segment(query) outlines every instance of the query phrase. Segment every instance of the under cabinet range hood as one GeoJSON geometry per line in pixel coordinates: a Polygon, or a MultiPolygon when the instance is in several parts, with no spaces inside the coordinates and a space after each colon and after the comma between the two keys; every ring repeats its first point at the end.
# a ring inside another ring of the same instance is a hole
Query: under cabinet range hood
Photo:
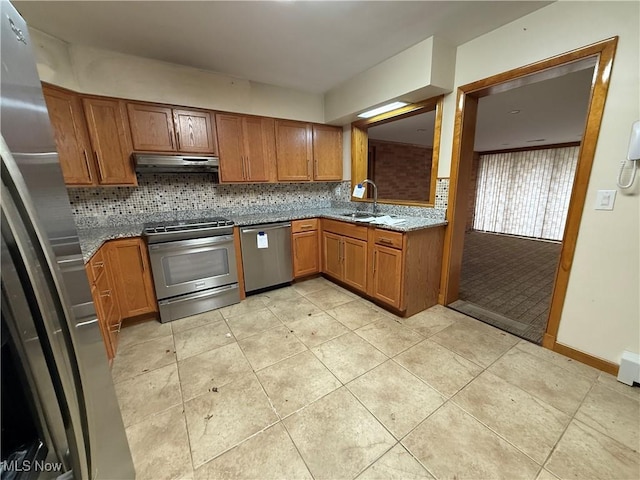
{"type": "Polygon", "coordinates": [[[136,172],[145,173],[213,173],[217,176],[219,169],[219,158],[211,156],[195,156],[163,154],[147,154],[135,153],[134,156],[136,172]]]}

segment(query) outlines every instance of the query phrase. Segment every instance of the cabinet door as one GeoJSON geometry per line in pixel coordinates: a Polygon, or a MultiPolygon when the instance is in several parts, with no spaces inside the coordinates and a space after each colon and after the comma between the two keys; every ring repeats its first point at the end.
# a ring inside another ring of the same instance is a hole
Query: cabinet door
{"type": "Polygon", "coordinates": [[[279,181],[292,181],[311,180],[311,164],[312,154],[311,125],[306,123],[281,120],[275,120],[277,177],[279,181]]]}
{"type": "Polygon", "coordinates": [[[342,237],[333,233],[323,232],[322,235],[322,272],[332,276],[338,279],[342,279],[342,237]]]}
{"type": "Polygon", "coordinates": [[[91,148],[81,101],[78,95],[46,86],[43,86],[44,97],[46,102],[49,116],[53,129],[61,167],[66,185],[92,185],[96,184],[93,161],[90,157],[91,148]]]}
{"type": "Polygon", "coordinates": [[[149,265],[148,254],[144,242],[139,238],[110,241],[108,245],[109,265],[115,284],[116,296],[119,305],[122,318],[127,318],[148,313],[157,312],[157,305],[149,265]]]}
{"type": "Polygon", "coordinates": [[[309,231],[307,232],[296,233],[292,235],[293,242],[293,258],[294,278],[304,277],[319,272],[319,258],[318,231],[309,231]]]}
{"type": "Polygon", "coordinates": [[[367,242],[362,240],[345,237],[343,239],[343,270],[344,272],[343,281],[348,284],[362,291],[366,291],[367,261],[367,242]]]}
{"type": "Polygon", "coordinates": [[[132,152],[127,115],[122,101],[107,99],[90,98],[83,98],[83,104],[93,151],[98,169],[98,183],[102,185],[138,185],[131,157],[132,152]]]}
{"type": "Polygon", "coordinates": [[[207,112],[184,110],[175,109],[173,113],[177,137],[178,150],[182,152],[216,154],[217,152],[215,139],[213,133],[211,115],[207,112]]]}
{"type": "Polygon", "coordinates": [[[220,162],[220,176],[222,182],[241,182],[246,180],[243,145],[242,126],[242,116],[223,114],[216,114],[216,128],[218,136],[218,143],[220,162]]]}
{"type": "Polygon", "coordinates": [[[244,155],[246,174],[247,179],[253,182],[261,182],[269,180],[270,163],[272,160],[272,147],[274,140],[274,131],[273,120],[267,118],[245,117],[243,120],[244,144],[244,155]]]}
{"type": "Polygon", "coordinates": [[[374,281],[373,292],[374,297],[399,309],[401,308],[402,275],[402,250],[395,249],[378,245],[374,245],[373,260],[374,266],[373,283],[374,281]]]}
{"type": "Polygon", "coordinates": [[[314,180],[320,180],[325,181],[336,180],[338,181],[342,179],[343,169],[342,132],[342,128],[322,125],[313,125],[313,147],[314,169],[314,180]]]}
{"type": "Polygon", "coordinates": [[[172,112],[171,108],[154,105],[132,103],[128,103],[127,106],[133,145],[134,150],[153,151],[175,151],[176,147],[174,139],[174,133],[172,112]]]}

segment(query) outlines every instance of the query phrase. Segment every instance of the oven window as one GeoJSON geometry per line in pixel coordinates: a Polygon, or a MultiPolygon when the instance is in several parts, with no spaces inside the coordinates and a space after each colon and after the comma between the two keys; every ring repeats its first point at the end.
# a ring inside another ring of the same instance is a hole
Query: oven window
{"type": "Polygon", "coordinates": [[[228,249],[224,249],[209,250],[200,252],[168,256],[162,257],[163,270],[167,286],[173,285],[215,277],[224,276],[229,274],[229,270],[228,249]]]}

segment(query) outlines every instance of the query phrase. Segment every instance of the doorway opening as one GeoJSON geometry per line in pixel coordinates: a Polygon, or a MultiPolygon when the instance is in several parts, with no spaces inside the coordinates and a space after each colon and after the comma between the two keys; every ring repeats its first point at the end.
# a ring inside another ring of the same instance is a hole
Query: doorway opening
{"type": "Polygon", "coordinates": [[[541,344],[546,327],[557,265],[559,261],[569,204],[578,158],[580,143],[586,121],[595,61],[593,57],[580,63],[582,70],[479,98],[473,161],[470,178],[469,197],[460,281],[459,298],[450,307],[532,342],[541,344]]]}
{"type": "Polygon", "coordinates": [[[601,42],[463,86],[458,89],[450,183],[449,207],[447,214],[448,226],[445,237],[440,303],[449,306],[460,299],[461,280],[463,273],[463,254],[468,222],[469,203],[476,198],[476,193],[471,191],[474,160],[478,155],[475,148],[476,130],[480,102],[482,98],[556,78],[593,67],[593,71],[588,102],[588,110],[580,142],[559,255],[555,272],[542,345],[570,356],[574,353],[567,347],[556,343],[556,339],[566,292],[592,165],[617,41],[616,37],[601,42]]]}

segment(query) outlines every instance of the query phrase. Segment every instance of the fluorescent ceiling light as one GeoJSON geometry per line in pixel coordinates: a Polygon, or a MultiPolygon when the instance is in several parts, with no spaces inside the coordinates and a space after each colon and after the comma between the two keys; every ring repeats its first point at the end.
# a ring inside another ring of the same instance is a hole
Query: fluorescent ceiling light
{"type": "Polygon", "coordinates": [[[364,118],[368,118],[397,109],[404,106],[409,104],[405,102],[401,102],[397,101],[399,102],[395,102],[385,105],[381,106],[371,110],[369,110],[357,115],[359,117],[364,118]]]}

